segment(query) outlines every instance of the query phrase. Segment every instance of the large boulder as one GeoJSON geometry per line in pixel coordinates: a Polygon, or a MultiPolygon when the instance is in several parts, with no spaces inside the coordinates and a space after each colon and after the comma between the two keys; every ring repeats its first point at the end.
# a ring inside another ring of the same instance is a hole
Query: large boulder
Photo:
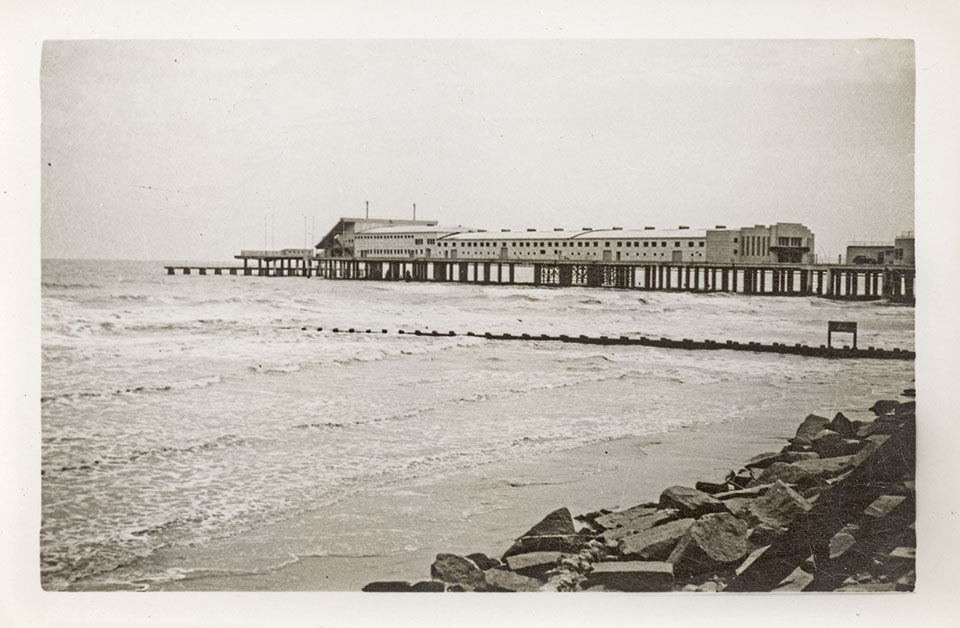
{"type": "Polygon", "coordinates": [[[894,412],[901,403],[895,400],[877,400],[869,410],[873,412],[875,415],[880,416],[894,412]]]}
{"type": "Polygon", "coordinates": [[[620,539],[618,546],[618,553],[631,560],[657,561],[667,557],[680,539],[694,523],[694,518],[687,518],[669,522],[620,539]]]}
{"type": "Polygon", "coordinates": [[[559,552],[533,552],[515,555],[506,558],[506,563],[510,570],[525,575],[532,577],[540,577],[557,566],[562,558],[572,556],[559,552]]]}
{"type": "MultiPolygon", "coordinates": [[[[369,583],[362,587],[361,591],[366,592],[411,592],[416,591],[410,583],[403,581],[377,581],[369,583]]],[[[441,584],[441,591],[443,586],[442,584],[441,584]]]]}
{"type": "Polygon", "coordinates": [[[764,523],[770,526],[787,527],[798,513],[809,511],[812,507],[809,501],[781,481],[777,481],[765,494],[750,501],[738,514],[752,525],[764,523]]]}
{"type": "Polygon", "coordinates": [[[677,509],[664,509],[657,510],[652,514],[637,517],[625,522],[623,526],[604,531],[600,536],[605,541],[615,541],[627,536],[632,535],[677,519],[679,515],[677,509]]]}
{"type": "Polygon", "coordinates": [[[845,437],[850,437],[855,435],[857,426],[851,420],[846,417],[842,413],[838,412],[830,423],[829,428],[830,429],[845,437]]]}
{"type": "Polygon", "coordinates": [[[494,558],[489,557],[482,553],[474,553],[466,556],[466,558],[472,561],[480,569],[484,571],[501,565],[500,561],[494,558]]]}
{"type": "Polygon", "coordinates": [[[915,419],[916,401],[909,401],[899,405],[895,410],[894,413],[896,417],[911,420],[915,419]]]}
{"type": "Polygon", "coordinates": [[[565,507],[556,510],[550,513],[525,533],[521,536],[571,535],[576,533],[570,511],[565,507]]]}
{"type": "Polygon", "coordinates": [[[487,586],[487,590],[491,591],[510,592],[527,592],[538,591],[543,584],[539,580],[503,569],[494,568],[486,571],[484,575],[487,586]]]}
{"type": "Polygon", "coordinates": [[[839,456],[850,455],[854,453],[860,449],[861,445],[860,441],[848,439],[833,430],[823,430],[813,438],[811,445],[813,450],[822,458],[827,458],[839,456]]]}
{"type": "Polygon", "coordinates": [[[796,485],[804,488],[815,485],[818,483],[815,475],[799,465],[805,464],[809,462],[818,462],[819,458],[806,461],[802,461],[794,463],[787,463],[781,462],[775,463],[766,468],[756,481],[756,485],[771,484],[780,481],[786,484],[796,485]]]}
{"type": "Polygon", "coordinates": [[[831,420],[810,413],[804,420],[798,428],[795,436],[792,442],[795,444],[809,444],[813,436],[829,426],[831,420]]]}
{"type": "Polygon", "coordinates": [[[468,590],[484,587],[485,583],[483,572],[471,561],[461,556],[452,554],[440,553],[431,567],[431,577],[435,580],[454,585],[460,585],[468,590]]]}
{"type": "Polygon", "coordinates": [[[586,540],[576,534],[572,517],[568,508],[562,508],[552,512],[525,533],[504,553],[503,558],[517,554],[541,551],[556,551],[577,553],[586,540]]]}
{"type": "Polygon", "coordinates": [[[841,473],[847,470],[853,466],[853,461],[855,457],[852,455],[845,455],[828,458],[822,458],[800,461],[790,464],[794,468],[818,478],[832,477],[841,473]]]}
{"type": "Polygon", "coordinates": [[[749,531],[747,523],[726,512],[705,515],[696,521],[679,541],[666,561],[674,564],[674,573],[679,576],[689,576],[708,573],[741,560],[747,553],[748,548],[747,539],[749,531]]]}
{"type": "Polygon", "coordinates": [[[606,530],[628,525],[633,521],[655,514],[659,508],[653,506],[636,506],[622,511],[609,513],[598,517],[594,520],[594,524],[601,529],[606,530]]]}
{"type": "Polygon", "coordinates": [[[667,489],[661,494],[659,504],[661,508],[672,508],[678,510],[681,517],[691,517],[696,518],[705,514],[724,511],[725,507],[723,503],[708,494],[693,488],[678,486],[674,486],[667,489]]]}
{"type": "Polygon", "coordinates": [[[673,565],[667,562],[651,561],[609,561],[595,564],[592,571],[588,576],[588,585],[602,585],[610,590],[628,591],[630,592],[671,591],[674,583],[673,565]]]}

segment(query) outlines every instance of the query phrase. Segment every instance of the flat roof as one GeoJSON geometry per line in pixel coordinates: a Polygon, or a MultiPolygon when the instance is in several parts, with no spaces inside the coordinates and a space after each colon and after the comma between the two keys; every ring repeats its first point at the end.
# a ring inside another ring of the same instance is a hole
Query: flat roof
{"type": "Polygon", "coordinates": [[[611,230],[562,230],[512,231],[506,232],[500,231],[459,233],[444,237],[443,240],[462,240],[466,241],[485,240],[547,240],[594,239],[625,240],[669,238],[704,238],[706,234],[706,229],[681,229],[663,230],[625,229],[611,230]]]}
{"type": "Polygon", "coordinates": [[[440,232],[451,233],[456,233],[469,230],[469,228],[461,226],[438,225],[434,224],[432,225],[399,225],[376,227],[356,232],[356,235],[404,234],[425,233],[436,233],[440,232]]]}

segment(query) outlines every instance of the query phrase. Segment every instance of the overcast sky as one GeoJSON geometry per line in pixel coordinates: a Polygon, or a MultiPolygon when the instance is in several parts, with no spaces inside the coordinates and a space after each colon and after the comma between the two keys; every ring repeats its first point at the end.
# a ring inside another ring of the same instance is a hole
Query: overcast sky
{"type": "Polygon", "coordinates": [[[483,228],[740,226],[800,221],[816,232],[817,252],[833,259],[850,240],[887,240],[914,225],[914,47],[904,40],[638,40],[374,40],[275,41],[46,41],[42,58],[42,253],[43,257],[219,260],[265,244],[265,215],[273,226],[266,240],[281,248],[315,243],[340,216],[362,216],[368,199],[374,217],[409,218],[416,202],[418,217],[483,228]]]}

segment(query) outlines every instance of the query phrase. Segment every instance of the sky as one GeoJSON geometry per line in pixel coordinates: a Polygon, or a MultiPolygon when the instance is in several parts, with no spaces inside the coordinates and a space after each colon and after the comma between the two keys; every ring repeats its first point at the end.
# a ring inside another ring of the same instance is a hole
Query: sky
{"type": "Polygon", "coordinates": [[[409,218],[416,202],[418,217],[478,228],[743,226],[798,221],[814,230],[819,259],[834,260],[850,241],[887,241],[914,226],[915,46],[908,40],[380,40],[81,40],[44,42],[41,67],[41,255],[46,258],[226,260],[243,248],[312,246],[342,216],[362,216],[369,200],[371,217],[409,218]]]}

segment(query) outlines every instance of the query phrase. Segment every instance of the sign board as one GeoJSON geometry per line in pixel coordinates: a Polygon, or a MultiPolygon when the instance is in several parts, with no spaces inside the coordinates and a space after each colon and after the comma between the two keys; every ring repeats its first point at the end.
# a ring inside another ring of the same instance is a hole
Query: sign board
{"type": "Polygon", "coordinates": [[[842,332],[857,333],[857,323],[849,321],[828,321],[828,332],[842,332]]]}
{"type": "Polygon", "coordinates": [[[856,349],[857,345],[857,322],[851,321],[828,321],[828,347],[832,347],[832,334],[838,332],[849,333],[853,334],[853,348],[856,349]]]}

